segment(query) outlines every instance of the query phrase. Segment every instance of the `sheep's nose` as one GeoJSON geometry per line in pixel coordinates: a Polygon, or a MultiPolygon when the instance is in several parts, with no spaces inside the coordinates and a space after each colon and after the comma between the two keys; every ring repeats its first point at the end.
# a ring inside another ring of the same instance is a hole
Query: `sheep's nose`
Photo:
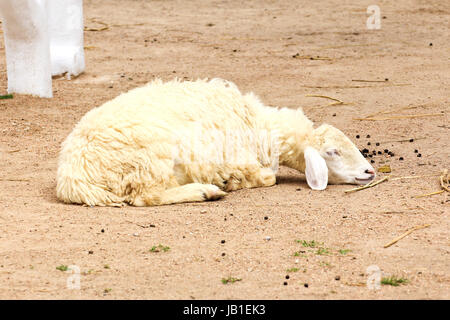
{"type": "Polygon", "coordinates": [[[375,174],[374,170],[368,169],[367,170],[366,168],[365,173],[373,175],[375,174]]]}

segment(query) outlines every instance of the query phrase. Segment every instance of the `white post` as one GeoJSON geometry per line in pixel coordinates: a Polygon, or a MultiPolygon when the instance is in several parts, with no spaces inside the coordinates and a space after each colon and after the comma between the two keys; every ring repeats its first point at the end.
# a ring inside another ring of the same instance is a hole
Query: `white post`
{"type": "Polygon", "coordinates": [[[83,19],[82,0],[47,0],[48,21],[50,38],[50,50],[52,70],[52,75],[60,75],[66,73],[68,78],[72,75],[76,76],[85,70],[85,66],[83,40],[83,19]]]}
{"type": "Polygon", "coordinates": [[[76,76],[85,70],[83,39],[83,21],[82,0],[0,0],[0,16],[3,22],[7,65],[8,85],[8,93],[30,94],[42,97],[52,97],[52,75],[67,74],[68,80],[72,75],[76,76]]]}
{"type": "Polygon", "coordinates": [[[2,18],[4,35],[7,66],[8,86],[8,92],[13,93],[30,94],[42,97],[52,97],[51,68],[48,30],[47,25],[47,16],[43,1],[39,0],[0,0],[0,14],[2,18]]]}

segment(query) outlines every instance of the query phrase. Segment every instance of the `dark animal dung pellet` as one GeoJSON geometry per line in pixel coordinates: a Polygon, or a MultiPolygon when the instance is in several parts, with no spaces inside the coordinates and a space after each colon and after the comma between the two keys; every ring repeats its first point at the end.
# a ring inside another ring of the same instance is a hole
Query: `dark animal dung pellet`
{"type": "Polygon", "coordinates": [[[375,162],[372,158],[371,163],[375,163],[375,162]]]}
{"type": "Polygon", "coordinates": [[[332,113],[334,114],[331,116],[335,117],[336,115],[336,113],[332,113]]]}
{"type": "Polygon", "coordinates": [[[225,242],[225,240],[221,240],[221,243],[224,244],[225,242]]]}
{"type": "Polygon", "coordinates": [[[433,43],[429,43],[429,46],[433,46],[433,43]]]}
{"type": "Polygon", "coordinates": [[[415,148],[414,153],[418,153],[418,150],[416,149],[415,148]]]}
{"type": "Polygon", "coordinates": [[[399,160],[402,161],[405,159],[403,157],[399,157],[399,160]]]}
{"type": "Polygon", "coordinates": [[[370,151],[366,148],[362,150],[363,153],[367,153],[370,151]]]}
{"type": "Polygon", "coordinates": [[[363,154],[364,158],[367,158],[367,154],[363,154]]]}
{"type": "Polygon", "coordinates": [[[264,220],[268,220],[268,216],[266,216],[265,215],[264,220]]]}
{"type": "Polygon", "coordinates": [[[411,138],[409,141],[409,142],[413,142],[415,140],[411,138]]]}
{"type": "Polygon", "coordinates": [[[307,288],[309,287],[308,283],[304,283],[304,287],[307,288]]]}
{"type": "Polygon", "coordinates": [[[222,256],[225,256],[226,254],[227,253],[222,253],[222,256]]]}
{"type": "Polygon", "coordinates": [[[289,284],[286,282],[284,282],[283,285],[287,286],[289,284]]]}
{"type": "Polygon", "coordinates": [[[371,144],[371,142],[369,142],[366,144],[370,146],[371,144]]]}
{"type": "Polygon", "coordinates": [[[418,157],[421,157],[422,155],[420,153],[416,156],[418,157]]]}
{"type": "Polygon", "coordinates": [[[359,139],[360,137],[360,135],[356,135],[356,138],[359,139]]]}
{"type": "Polygon", "coordinates": [[[378,142],[377,141],[376,146],[379,146],[381,144],[378,142]]]}
{"type": "Polygon", "coordinates": [[[376,152],[380,155],[383,153],[380,151],[376,152]]]}
{"type": "Polygon", "coordinates": [[[384,153],[388,153],[390,151],[388,149],[384,149],[384,153]]]}
{"type": "Polygon", "coordinates": [[[373,155],[376,155],[377,153],[374,149],[372,152],[373,155]]]}
{"type": "Polygon", "coordinates": [[[288,279],[291,277],[288,275],[287,274],[285,278],[288,279]]]}
{"type": "Polygon", "coordinates": [[[91,249],[90,251],[89,249],[88,254],[93,254],[94,253],[91,249]]]}
{"type": "Polygon", "coordinates": [[[371,158],[374,156],[371,154],[367,155],[371,158]]]}
{"type": "Polygon", "coordinates": [[[367,135],[366,138],[370,138],[370,135],[367,135]]]}
{"type": "Polygon", "coordinates": [[[335,277],[335,280],[338,281],[340,280],[340,276],[339,275],[335,277]]]}
{"type": "Polygon", "coordinates": [[[103,229],[101,229],[101,232],[104,233],[106,231],[103,229]]]}

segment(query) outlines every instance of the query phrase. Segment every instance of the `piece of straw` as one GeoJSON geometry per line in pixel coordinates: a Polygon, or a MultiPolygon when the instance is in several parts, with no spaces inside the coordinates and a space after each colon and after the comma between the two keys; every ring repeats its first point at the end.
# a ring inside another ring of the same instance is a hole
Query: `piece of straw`
{"type": "Polygon", "coordinates": [[[369,188],[373,187],[383,182],[388,180],[390,178],[390,174],[389,176],[386,176],[380,180],[376,181],[377,182],[372,182],[360,187],[355,188],[344,191],[346,193],[354,192],[369,188]]]}
{"type": "Polygon", "coordinates": [[[429,227],[431,225],[429,224],[425,224],[423,225],[417,226],[411,229],[394,239],[388,243],[384,245],[384,248],[387,248],[391,246],[408,235],[417,230],[429,227]]]}

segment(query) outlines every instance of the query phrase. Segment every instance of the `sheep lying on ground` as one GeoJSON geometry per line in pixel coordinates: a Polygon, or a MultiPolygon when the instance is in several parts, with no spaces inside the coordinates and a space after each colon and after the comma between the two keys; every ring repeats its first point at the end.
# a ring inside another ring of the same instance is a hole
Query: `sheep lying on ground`
{"type": "Polygon", "coordinates": [[[374,170],[351,141],[339,130],[326,124],[314,129],[313,124],[300,110],[280,109],[264,106],[252,92],[243,96],[234,84],[220,79],[181,82],[177,80],[164,83],[158,80],[119,96],[86,114],[64,142],[61,150],[57,175],[57,197],[67,203],[106,206],[120,206],[126,204],[137,206],[147,206],[219,199],[229,191],[245,188],[271,186],[275,184],[278,163],[305,173],[307,182],[312,189],[323,190],[330,183],[366,184],[375,177],[374,170]]]}

